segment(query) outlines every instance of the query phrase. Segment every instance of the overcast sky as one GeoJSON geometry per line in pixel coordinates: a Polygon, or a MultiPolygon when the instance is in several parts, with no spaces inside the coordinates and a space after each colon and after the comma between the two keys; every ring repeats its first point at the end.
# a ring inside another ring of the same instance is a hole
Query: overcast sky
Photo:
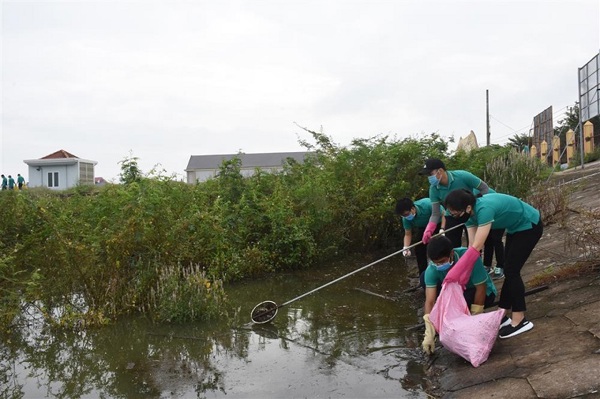
{"type": "Polygon", "coordinates": [[[302,151],[297,138],[308,139],[309,135],[293,123],[326,133],[342,146],[354,139],[384,134],[401,138],[434,132],[457,139],[474,130],[481,145],[485,143],[485,91],[489,89],[492,143],[504,143],[515,134],[529,132],[533,117],[552,104],[556,123],[578,99],[577,71],[600,51],[600,0],[483,1],[271,0],[154,1],[1,1],[1,93],[2,102],[0,172],[28,177],[26,159],[38,159],[62,148],[82,158],[97,161],[96,176],[118,181],[121,160],[133,153],[145,173],[156,165],[183,178],[190,155],[296,151],[302,151]]]}

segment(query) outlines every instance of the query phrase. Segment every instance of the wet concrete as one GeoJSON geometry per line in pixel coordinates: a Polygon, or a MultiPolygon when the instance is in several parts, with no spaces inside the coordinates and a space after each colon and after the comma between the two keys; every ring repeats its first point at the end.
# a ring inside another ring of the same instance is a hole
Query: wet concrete
{"type": "MultiPolygon", "coordinates": [[[[597,268],[586,275],[555,279],[549,285],[549,289],[527,297],[527,318],[535,324],[532,330],[509,339],[497,340],[488,360],[477,368],[461,358],[440,347],[428,361],[427,367],[431,385],[428,392],[434,397],[453,398],[472,398],[476,397],[497,398],[600,398],[600,274],[597,268]]],[[[589,210],[600,212],[600,161],[580,170],[563,172],[554,177],[566,182],[573,180],[576,186],[570,197],[569,207],[573,210],[564,225],[555,224],[546,226],[544,234],[523,270],[522,275],[528,289],[535,277],[541,274],[551,275],[581,260],[574,246],[565,241],[566,232],[573,226],[574,218],[582,217],[578,211],[589,210]]],[[[503,285],[501,280],[495,283],[499,289],[503,285]]]]}

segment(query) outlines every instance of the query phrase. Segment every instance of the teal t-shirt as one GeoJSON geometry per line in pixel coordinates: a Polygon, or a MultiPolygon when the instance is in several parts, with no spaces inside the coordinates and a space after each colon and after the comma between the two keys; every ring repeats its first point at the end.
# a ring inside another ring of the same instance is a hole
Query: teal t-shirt
{"type": "Polygon", "coordinates": [[[481,179],[467,171],[461,170],[456,170],[454,171],[447,171],[448,178],[448,182],[446,186],[440,184],[436,185],[431,185],[429,191],[429,197],[432,203],[438,202],[438,203],[442,204],[449,192],[459,189],[467,189],[472,192],[479,187],[481,183],[481,179]]]}
{"type": "Polygon", "coordinates": [[[508,235],[521,231],[531,229],[533,224],[538,224],[540,220],[540,213],[537,209],[515,197],[509,195],[497,193],[491,193],[476,199],[475,210],[474,215],[469,218],[466,223],[466,227],[483,226],[492,223],[492,229],[506,229],[508,235]]]}
{"type": "MultiPolygon", "coordinates": [[[[496,288],[484,267],[484,266],[480,256],[475,263],[469,280],[465,288],[470,288],[485,282],[486,284],[486,296],[488,296],[492,293],[497,294],[496,288]]],[[[438,271],[434,265],[429,264],[424,273],[424,278],[425,286],[430,288],[435,287],[443,282],[447,274],[452,268],[445,271],[438,271]]],[[[454,265],[458,260],[468,250],[464,247],[460,247],[458,248],[454,248],[454,265]]]]}
{"type": "MultiPolygon", "coordinates": [[[[432,209],[431,200],[428,198],[424,198],[413,202],[416,209],[416,216],[410,221],[405,218],[402,218],[402,222],[404,230],[408,230],[414,227],[422,228],[427,226],[432,213],[432,209]]],[[[440,206],[441,212],[444,213],[444,208],[440,206]]]]}

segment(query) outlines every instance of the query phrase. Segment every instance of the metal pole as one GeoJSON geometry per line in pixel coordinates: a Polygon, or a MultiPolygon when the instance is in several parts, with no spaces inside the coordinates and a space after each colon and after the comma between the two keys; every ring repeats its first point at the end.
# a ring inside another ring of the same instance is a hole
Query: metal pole
{"type": "MultiPolygon", "coordinates": [[[[255,315],[251,314],[252,321],[255,322],[256,319],[273,312],[275,312],[275,314],[271,315],[269,319],[260,322],[265,323],[271,321],[275,316],[278,309],[307,296],[312,294],[317,291],[329,286],[340,281],[365,269],[392,257],[401,253],[406,249],[410,249],[422,243],[422,240],[407,247],[386,256],[351,272],[325,284],[285,302],[280,305],[275,304],[276,306],[263,311],[255,315]]],[[[432,236],[431,238],[437,237],[444,234],[449,231],[463,227],[466,223],[461,223],[446,230],[442,233],[438,233],[432,236]]],[[[265,302],[275,302],[269,301],[263,301],[253,308],[255,309],[265,302]]]]}
{"type": "Polygon", "coordinates": [[[491,133],[490,132],[489,113],[489,90],[486,89],[486,140],[487,146],[490,146],[491,133]]]}
{"type": "MultiPolygon", "coordinates": [[[[584,143],[583,139],[582,118],[582,105],[580,100],[578,108],[579,108],[579,122],[578,126],[579,128],[580,146],[581,168],[584,169],[584,143]]],[[[581,91],[580,72],[582,68],[578,68],[578,87],[579,99],[581,99],[581,91]]]]}

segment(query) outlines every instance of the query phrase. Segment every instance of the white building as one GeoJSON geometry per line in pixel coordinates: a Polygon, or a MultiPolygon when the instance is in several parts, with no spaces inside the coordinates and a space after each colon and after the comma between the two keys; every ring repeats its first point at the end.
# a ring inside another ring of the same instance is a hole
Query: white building
{"type": "Polygon", "coordinates": [[[65,150],[60,150],[39,159],[23,160],[28,166],[28,174],[29,176],[28,187],[45,187],[56,190],[64,190],[78,185],[85,184],[94,185],[94,167],[98,162],[79,158],[65,150]]]}
{"type": "Polygon", "coordinates": [[[185,170],[187,175],[187,183],[192,184],[199,182],[205,181],[216,176],[224,160],[230,160],[235,157],[239,158],[241,162],[241,175],[247,177],[253,175],[256,169],[258,169],[269,172],[275,172],[283,170],[283,166],[286,159],[291,158],[298,162],[302,163],[306,156],[313,154],[312,152],[282,152],[278,153],[233,154],[211,155],[192,155],[185,170]]]}

